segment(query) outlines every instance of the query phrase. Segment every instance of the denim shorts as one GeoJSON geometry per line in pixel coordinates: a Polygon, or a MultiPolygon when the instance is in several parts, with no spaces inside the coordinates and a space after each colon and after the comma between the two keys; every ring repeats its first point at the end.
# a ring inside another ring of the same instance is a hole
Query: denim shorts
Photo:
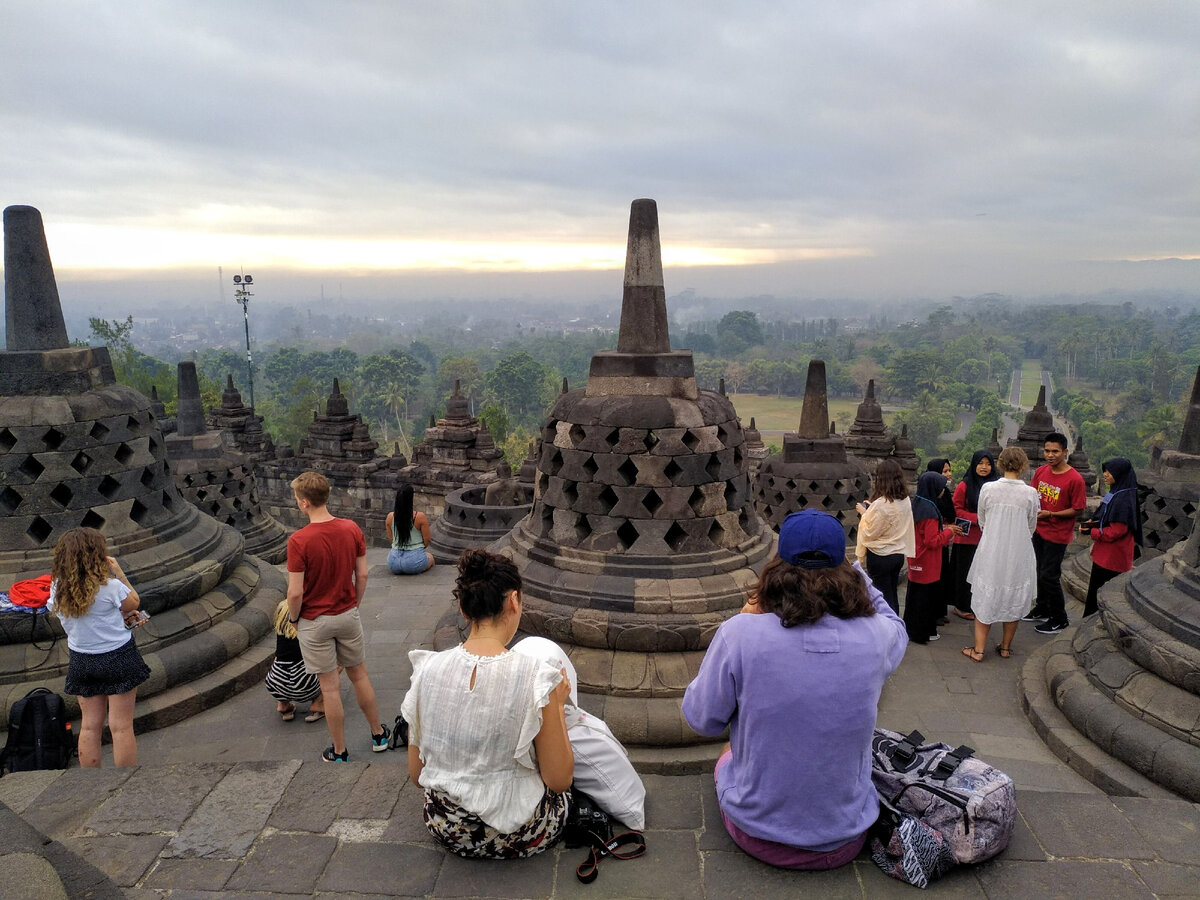
{"type": "Polygon", "coordinates": [[[387,563],[392,574],[396,575],[407,574],[417,574],[425,571],[429,563],[426,549],[399,550],[390,549],[387,559],[387,563]]]}

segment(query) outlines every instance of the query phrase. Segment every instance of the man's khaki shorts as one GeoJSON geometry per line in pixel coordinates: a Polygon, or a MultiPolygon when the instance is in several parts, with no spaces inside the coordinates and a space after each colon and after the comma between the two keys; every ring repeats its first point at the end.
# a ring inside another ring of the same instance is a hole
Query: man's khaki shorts
{"type": "Polygon", "coordinates": [[[358,606],[339,614],[320,616],[313,620],[303,619],[296,625],[306,672],[310,674],[321,674],[334,671],[338,666],[348,667],[362,664],[365,660],[363,635],[358,606]]]}

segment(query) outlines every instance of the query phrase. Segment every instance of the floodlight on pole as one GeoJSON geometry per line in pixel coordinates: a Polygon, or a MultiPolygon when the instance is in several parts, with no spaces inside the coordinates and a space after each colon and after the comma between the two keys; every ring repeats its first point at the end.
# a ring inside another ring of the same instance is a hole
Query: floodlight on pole
{"type": "Polygon", "coordinates": [[[238,274],[233,276],[235,287],[234,300],[243,307],[245,330],[247,368],[250,396],[250,405],[252,410],[255,406],[252,356],[249,329],[248,308],[248,301],[253,295],[248,287],[253,284],[253,276],[246,274],[238,274]]]}

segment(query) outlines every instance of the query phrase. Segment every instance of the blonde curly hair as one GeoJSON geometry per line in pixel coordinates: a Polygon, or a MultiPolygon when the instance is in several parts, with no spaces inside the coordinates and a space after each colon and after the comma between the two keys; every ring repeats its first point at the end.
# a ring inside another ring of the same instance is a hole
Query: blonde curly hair
{"type": "Polygon", "coordinates": [[[96,529],[82,527],[70,530],[61,537],[55,546],[51,574],[55,589],[55,612],[65,617],[80,617],[87,614],[95,600],[98,589],[109,579],[111,572],[108,561],[106,540],[96,529]]]}

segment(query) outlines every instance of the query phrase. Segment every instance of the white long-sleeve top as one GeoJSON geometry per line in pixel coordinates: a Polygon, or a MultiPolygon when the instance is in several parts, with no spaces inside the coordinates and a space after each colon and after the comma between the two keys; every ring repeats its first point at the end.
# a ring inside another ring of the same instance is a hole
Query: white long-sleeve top
{"type": "Polygon", "coordinates": [[[509,651],[498,656],[475,656],[459,646],[442,652],[414,650],[409,653],[413,668],[411,685],[400,710],[410,726],[410,742],[418,747],[423,765],[421,786],[444,792],[450,799],[504,834],[513,832],[531,817],[546,790],[536,764],[533,742],[542,725],[542,710],[563,674],[542,660],[509,651]]]}

